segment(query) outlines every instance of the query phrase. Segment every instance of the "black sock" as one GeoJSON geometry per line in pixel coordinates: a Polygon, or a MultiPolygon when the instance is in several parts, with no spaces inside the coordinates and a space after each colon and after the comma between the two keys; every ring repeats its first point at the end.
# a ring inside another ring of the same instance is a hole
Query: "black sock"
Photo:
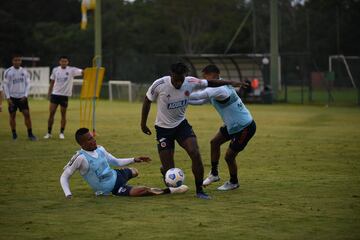
{"type": "Polygon", "coordinates": [[[52,127],[48,127],[48,132],[50,135],[52,131],[52,127]]]}
{"type": "Polygon", "coordinates": [[[162,175],[162,179],[165,185],[167,185],[165,180],[165,176],[166,172],[163,167],[164,166],[160,166],[160,171],[162,175]]]}
{"type": "Polygon", "coordinates": [[[211,162],[212,167],[211,168],[211,174],[214,176],[218,176],[218,162],[211,162]]]}
{"type": "Polygon", "coordinates": [[[28,136],[32,136],[33,135],[32,130],[32,128],[30,128],[26,131],[28,132],[28,136]]]}
{"type": "Polygon", "coordinates": [[[162,189],[164,193],[162,194],[170,194],[171,192],[169,188],[164,188],[166,189],[162,189]]]}
{"type": "Polygon", "coordinates": [[[237,174],[230,174],[230,182],[234,184],[237,184],[238,182],[237,174]]]}
{"type": "Polygon", "coordinates": [[[12,129],[12,134],[16,134],[16,130],[14,129],[12,129]]]}
{"type": "Polygon", "coordinates": [[[62,133],[64,133],[64,128],[61,128],[60,131],[62,133]]]}
{"type": "Polygon", "coordinates": [[[196,187],[196,192],[198,193],[203,192],[202,183],[203,185],[203,180],[199,180],[201,181],[195,181],[196,187]]]}

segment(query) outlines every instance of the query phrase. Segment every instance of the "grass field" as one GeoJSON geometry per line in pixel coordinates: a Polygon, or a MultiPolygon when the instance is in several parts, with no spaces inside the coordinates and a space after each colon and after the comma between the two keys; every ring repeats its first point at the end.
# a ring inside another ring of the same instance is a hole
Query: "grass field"
{"type": "MultiPolygon", "coordinates": [[[[17,117],[19,140],[11,141],[7,111],[0,113],[0,174],[1,178],[0,193],[0,239],[286,239],[360,239],[360,108],[348,108],[289,105],[248,105],[257,123],[257,133],[246,149],[238,158],[241,188],[228,192],[220,192],[215,189],[227,178],[227,167],[222,159],[220,166],[221,182],[208,187],[206,191],[214,198],[209,201],[195,198],[193,178],[190,168],[191,163],[184,151],[177,146],[175,156],[177,166],[185,171],[190,191],[185,194],[141,198],[95,197],[79,174],[74,175],[71,181],[71,187],[74,197],[71,201],[65,199],[59,183],[63,167],[78,148],[72,136],[79,125],[79,102],[75,100],[70,102],[65,140],[59,140],[56,133],[59,128],[59,115],[55,116],[54,139],[42,140],[47,128],[48,104],[45,100],[30,100],[34,132],[40,139],[36,142],[27,141],[22,115],[17,117]]],[[[141,104],[102,101],[97,104],[97,142],[118,157],[148,155],[154,160],[149,164],[135,164],[140,172],[139,178],[129,181],[133,185],[144,185],[162,187],[154,136],[145,136],[139,129],[141,104]]],[[[197,135],[207,175],[210,168],[209,159],[209,141],[221,123],[218,116],[210,106],[189,107],[187,116],[197,135]]],[[[153,104],[148,124],[152,127],[155,116],[155,106],[153,104]]]]}

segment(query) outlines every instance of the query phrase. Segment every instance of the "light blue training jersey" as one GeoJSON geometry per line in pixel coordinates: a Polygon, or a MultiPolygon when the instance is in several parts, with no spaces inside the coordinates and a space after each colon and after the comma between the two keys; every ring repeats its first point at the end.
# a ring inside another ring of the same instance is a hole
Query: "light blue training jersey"
{"type": "Polygon", "coordinates": [[[209,97],[212,104],[218,112],[223,120],[227,128],[228,134],[233,134],[241,131],[251,123],[253,119],[249,111],[245,106],[238,95],[233,87],[228,85],[221,87],[230,95],[230,99],[223,103],[217,100],[213,97],[209,97]]]}
{"type": "Polygon", "coordinates": [[[86,151],[82,150],[79,151],[85,158],[89,165],[89,169],[87,173],[83,175],[84,180],[88,183],[95,192],[101,192],[101,194],[110,194],[114,187],[117,177],[116,171],[112,169],[109,165],[105,153],[100,149],[102,148],[98,148],[94,151],[96,151],[98,155],[98,159],[89,155],[86,151]]]}

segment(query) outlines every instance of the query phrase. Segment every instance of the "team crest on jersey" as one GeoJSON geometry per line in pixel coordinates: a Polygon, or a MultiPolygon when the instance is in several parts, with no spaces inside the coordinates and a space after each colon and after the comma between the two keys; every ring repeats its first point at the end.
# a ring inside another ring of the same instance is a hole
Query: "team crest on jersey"
{"type": "Polygon", "coordinates": [[[187,99],[185,99],[177,102],[169,103],[167,106],[168,109],[174,109],[186,106],[187,104],[187,99]]]}
{"type": "Polygon", "coordinates": [[[66,72],[67,77],[69,74],[69,72],[66,72]]]}
{"type": "Polygon", "coordinates": [[[185,96],[189,96],[190,94],[190,93],[187,89],[184,93],[185,96]]]}

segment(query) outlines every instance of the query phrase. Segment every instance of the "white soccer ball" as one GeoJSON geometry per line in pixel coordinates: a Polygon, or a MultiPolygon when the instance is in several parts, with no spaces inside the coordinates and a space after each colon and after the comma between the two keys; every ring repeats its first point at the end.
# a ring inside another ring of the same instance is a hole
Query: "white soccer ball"
{"type": "Polygon", "coordinates": [[[168,170],[165,175],[165,181],[168,187],[177,187],[181,186],[184,182],[185,178],[185,174],[184,173],[180,168],[172,168],[168,170]]]}

